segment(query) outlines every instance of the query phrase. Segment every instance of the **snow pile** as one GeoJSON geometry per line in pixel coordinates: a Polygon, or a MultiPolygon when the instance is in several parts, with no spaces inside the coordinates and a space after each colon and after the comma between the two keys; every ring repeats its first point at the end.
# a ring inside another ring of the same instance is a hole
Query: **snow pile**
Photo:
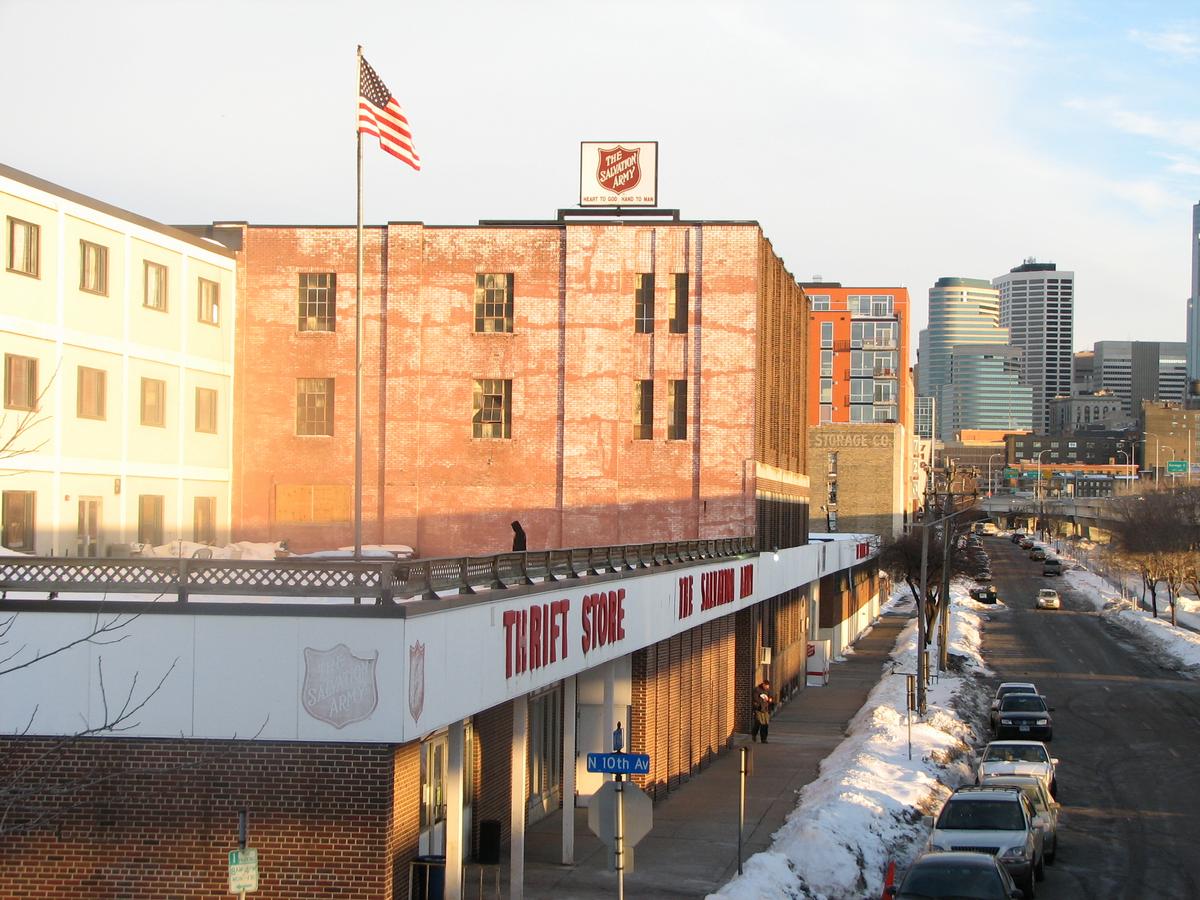
{"type": "MultiPolygon", "coordinates": [[[[912,760],[908,752],[905,672],[916,672],[916,620],[899,634],[890,667],[848,727],[848,736],[822,763],[820,776],[802,790],[798,805],[774,837],[771,848],[750,858],[743,875],[732,879],[713,898],[791,897],[821,900],[879,895],[889,858],[902,867],[921,850],[928,834],[921,815],[934,814],[955,786],[972,779],[971,754],[978,738],[968,719],[981,720],[987,701],[978,676],[987,672],[980,656],[980,628],[986,612],[1004,609],[970,600],[964,583],[952,588],[951,673],[946,673],[929,688],[926,721],[912,720],[912,760]]],[[[912,601],[906,586],[898,587],[890,604],[912,601]]]]}

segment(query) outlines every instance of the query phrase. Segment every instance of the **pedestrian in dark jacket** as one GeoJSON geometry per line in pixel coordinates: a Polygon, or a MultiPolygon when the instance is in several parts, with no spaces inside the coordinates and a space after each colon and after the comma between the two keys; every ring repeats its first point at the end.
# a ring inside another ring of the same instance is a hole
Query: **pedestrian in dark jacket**
{"type": "Polygon", "coordinates": [[[767,743],[770,717],[776,705],[768,678],[764,680],[753,689],[752,700],[753,713],[752,734],[752,741],[756,740],[760,734],[762,743],[767,743]]]}
{"type": "Polygon", "coordinates": [[[519,521],[514,521],[510,524],[514,533],[512,548],[514,552],[527,550],[527,536],[519,521]]]}

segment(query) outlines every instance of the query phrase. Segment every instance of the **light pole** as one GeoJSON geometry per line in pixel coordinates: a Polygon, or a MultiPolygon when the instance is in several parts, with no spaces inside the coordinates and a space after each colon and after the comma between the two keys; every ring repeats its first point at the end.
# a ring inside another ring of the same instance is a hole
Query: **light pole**
{"type": "Polygon", "coordinates": [[[1002,457],[1006,455],[1002,453],[994,453],[989,456],[988,463],[988,497],[992,496],[994,492],[994,489],[992,477],[992,460],[997,457],[1002,457]]]}
{"type": "Polygon", "coordinates": [[[1126,461],[1126,468],[1129,468],[1130,464],[1130,454],[1126,451],[1118,449],[1116,452],[1120,456],[1124,456],[1126,461]]]}
{"type": "MultiPolygon", "coordinates": [[[[1168,445],[1165,449],[1167,451],[1171,453],[1171,458],[1168,462],[1176,460],[1176,452],[1172,446],[1168,445]]],[[[1175,475],[1172,475],[1172,479],[1174,479],[1175,475]]]]}
{"type": "Polygon", "coordinates": [[[1051,452],[1051,449],[1045,449],[1038,452],[1037,457],[1037,494],[1039,501],[1043,498],[1043,494],[1041,474],[1041,460],[1043,454],[1051,452]]]}
{"type": "Polygon", "coordinates": [[[1044,511],[1044,493],[1041,476],[1041,460],[1043,454],[1051,452],[1050,449],[1043,449],[1037,453],[1037,480],[1038,512],[1038,530],[1044,534],[1045,530],[1044,511]]]}

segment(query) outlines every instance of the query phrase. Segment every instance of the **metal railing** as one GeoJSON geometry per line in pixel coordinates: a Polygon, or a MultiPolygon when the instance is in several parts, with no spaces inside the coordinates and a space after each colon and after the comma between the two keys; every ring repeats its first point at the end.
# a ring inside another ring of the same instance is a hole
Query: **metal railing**
{"type": "Polygon", "coordinates": [[[445,595],[466,595],[598,575],[737,556],[754,552],[754,539],[748,537],[608,546],[497,554],[493,556],[371,561],[300,559],[293,558],[261,561],[178,558],[91,559],[52,557],[0,557],[0,599],[7,599],[7,592],[62,594],[154,594],[186,603],[192,595],[219,597],[281,597],[365,600],[386,605],[410,598],[437,599],[445,595]]]}

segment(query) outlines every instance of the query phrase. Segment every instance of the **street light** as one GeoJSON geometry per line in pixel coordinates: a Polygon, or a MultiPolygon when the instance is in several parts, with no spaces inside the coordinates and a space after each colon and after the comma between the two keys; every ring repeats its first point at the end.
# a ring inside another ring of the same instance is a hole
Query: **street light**
{"type": "Polygon", "coordinates": [[[988,496],[990,497],[994,494],[994,489],[992,477],[992,459],[1005,456],[1005,453],[994,453],[989,456],[988,463],[988,496]]]}
{"type": "Polygon", "coordinates": [[[1041,459],[1043,454],[1051,452],[1051,449],[1043,449],[1037,453],[1037,494],[1040,501],[1043,497],[1043,493],[1041,475],[1041,459]]]}
{"type": "Polygon", "coordinates": [[[1126,461],[1125,465],[1128,469],[1130,466],[1130,454],[1126,451],[1119,449],[1115,452],[1117,452],[1118,456],[1124,456],[1126,461]]]}

